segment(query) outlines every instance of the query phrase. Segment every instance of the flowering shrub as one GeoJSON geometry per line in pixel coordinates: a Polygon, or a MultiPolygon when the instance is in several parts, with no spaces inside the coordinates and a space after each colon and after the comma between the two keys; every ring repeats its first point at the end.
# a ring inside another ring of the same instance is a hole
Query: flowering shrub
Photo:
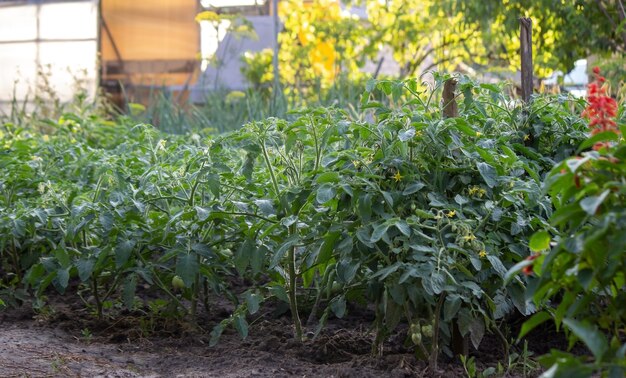
{"type": "MultiPolygon", "coordinates": [[[[596,135],[603,132],[611,132],[616,134],[620,133],[616,123],[612,118],[616,117],[617,111],[617,102],[607,94],[607,86],[603,85],[606,81],[604,77],[600,75],[599,67],[595,67],[593,71],[597,80],[589,84],[588,89],[588,100],[589,104],[582,115],[589,119],[589,125],[592,135],[596,135]]],[[[594,151],[608,146],[608,142],[596,142],[593,147],[594,151]]]]}
{"type": "Polygon", "coordinates": [[[550,220],[554,238],[546,231],[537,232],[528,243],[535,254],[511,269],[510,273],[522,270],[529,276],[528,293],[538,305],[546,307],[528,320],[522,329],[520,337],[542,322],[553,319],[558,329],[563,326],[571,346],[581,340],[593,354],[592,360],[556,350],[541,361],[551,367],[543,376],[565,376],[575,372],[575,376],[588,376],[598,371],[615,378],[626,375],[626,307],[626,183],[626,144],[622,136],[625,129],[623,109],[620,117],[616,101],[608,96],[605,80],[597,68],[593,70],[597,79],[589,85],[588,105],[582,115],[589,119],[590,138],[583,142],[579,150],[592,149],[555,166],[547,178],[545,186],[551,196],[556,209],[550,220]]]}

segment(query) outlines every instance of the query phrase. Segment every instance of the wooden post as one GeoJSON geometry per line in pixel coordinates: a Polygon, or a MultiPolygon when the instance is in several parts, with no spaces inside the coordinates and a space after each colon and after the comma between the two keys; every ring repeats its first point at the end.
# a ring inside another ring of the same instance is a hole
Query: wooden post
{"type": "Polygon", "coordinates": [[[443,111],[442,111],[444,119],[458,117],[458,106],[455,99],[455,95],[456,87],[458,82],[455,78],[451,78],[445,82],[442,95],[442,105],[443,111]]]}
{"type": "Polygon", "coordinates": [[[529,103],[533,89],[533,73],[532,50],[532,20],[529,18],[522,18],[519,19],[520,23],[520,43],[521,65],[521,86],[522,98],[525,103],[529,103]]]}

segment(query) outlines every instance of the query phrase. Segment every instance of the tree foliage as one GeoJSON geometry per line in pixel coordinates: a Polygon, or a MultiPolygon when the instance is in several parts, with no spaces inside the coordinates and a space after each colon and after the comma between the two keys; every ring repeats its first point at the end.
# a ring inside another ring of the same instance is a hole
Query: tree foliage
{"type": "Polygon", "coordinates": [[[624,54],[626,50],[626,17],[623,0],[535,0],[477,1],[444,0],[437,3],[436,8],[444,11],[463,14],[462,23],[458,26],[462,29],[479,24],[484,46],[491,58],[513,61],[518,52],[515,42],[519,33],[519,17],[530,17],[533,21],[533,40],[536,62],[540,69],[559,69],[567,71],[573,68],[575,60],[595,54],[604,55],[608,53],[624,54]]]}

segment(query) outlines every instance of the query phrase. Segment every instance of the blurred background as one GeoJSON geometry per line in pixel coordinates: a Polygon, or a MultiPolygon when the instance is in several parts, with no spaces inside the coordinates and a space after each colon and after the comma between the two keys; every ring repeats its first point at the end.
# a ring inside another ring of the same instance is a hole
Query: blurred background
{"type": "Polygon", "coordinates": [[[176,106],[220,131],[234,128],[249,120],[283,113],[292,107],[356,103],[365,82],[372,78],[404,78],[420,76],[428,82],[428,71],[458,72],[484,82],[510,80],[515,85],[519,80],[519,16],[530,16],[533,20],[533,48],[537,91],[566,92],[583,97],[591,66],[599,65],[616,86],[615,95],[622,88],[626,70],[624,55],[626,38],[622,0],[573,1],[555,2],[550,0],[486,2],[479,0],[373,0],[351,1],[327,0],[166,0],[0,0],[0,115],[41,106],[57,107],[76,100],[91,100],[104,95],[120,112],[143,113],[150,122],[167,127],[184,128],[187,121],[166,112],[166,108],[176,106]]]}

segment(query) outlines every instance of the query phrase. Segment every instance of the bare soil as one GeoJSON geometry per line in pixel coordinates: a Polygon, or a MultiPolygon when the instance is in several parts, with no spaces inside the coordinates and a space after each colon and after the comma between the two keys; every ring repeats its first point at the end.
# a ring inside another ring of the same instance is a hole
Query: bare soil
{"type": "Polygon", "coordinates": [[[76,318],[62,312],[54,315],[53,319],[44,319],[40,317],[21,319],[15,313],[2,315],[0,325],[0,377],[378,377],[382,376],[395,377],[424,376],[425,365],[420,366],[410,353],[387,353],[382,357],[370,357],[372,336],[367,330],[331,328],[317,339],[298,344],[293,340],[291,326],[287,318],[260,321],[253,325],[249,337],[244,341],[234,332],[226,330],[217,346],[208,347],[209,333],[200,329],[187,329],[181,324],[159,324],[160,331],[145,336],[137,317],[118,318],[115,322],[81,328],[85,323],[82,318],[76,318]]]}
{"type": "MultiPolygon", "coordinates": [[[[381,352],[372,356],[373,333],[370,327],[372,321],[371,314],[353,308],[345,319],[332,319],[317,338],[300,343],[295,342],[289,317],[273,309],[247,321],[251,322],[249,335],[244,341],[233,329],[227,329],[216,346],[209,347],[210,331],[217,322],[228,315],[228,308],[221,308],[211,317],[203,313],[196,326],[166,317],[151,318],[144,313],[121,312],[113,319],[98,320],[79,303],[71,303],[67,298],[59,297],[44,312],[34,313],[28,305],[0,313],[0,377],[345,377],[461,377],[466,375],[459,360],[442,358],[437,372],[428,371],[426,362],[416,360],[411,350],[403,346],[406,335],[406,327],[387,339],[381,352]]],[[[486,336],[479,351],[470,352],[476,357],[479,371],[503,361],[503,347],[494,337],[486,336]]],[[[512,371],[507,377],[522,376],[512,371]]],[[[551,339],[543,336],[537,340],[551,339]]]]}

